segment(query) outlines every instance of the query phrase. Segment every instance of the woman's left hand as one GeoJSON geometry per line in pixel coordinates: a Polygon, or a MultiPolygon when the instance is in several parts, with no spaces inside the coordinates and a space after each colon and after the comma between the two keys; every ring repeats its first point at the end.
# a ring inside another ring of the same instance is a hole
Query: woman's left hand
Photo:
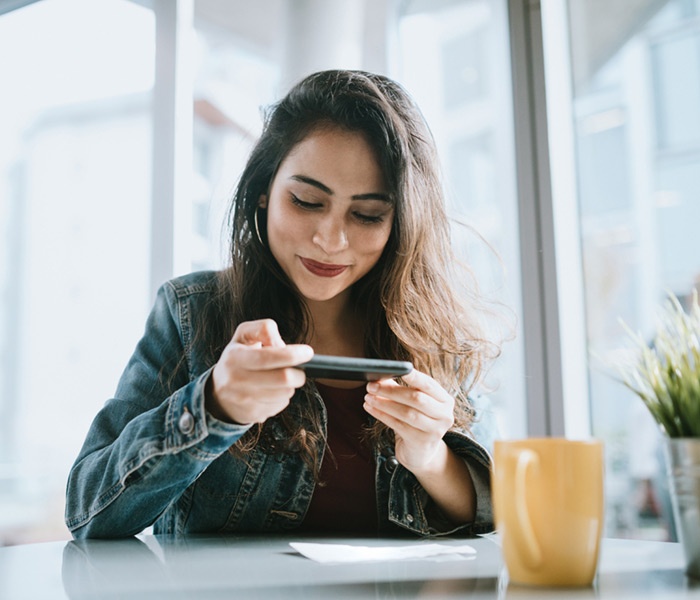
{"type": "Polygon", "coordinates": [[[402,386],[390,379],[368,383],[364,407],[369,414],[389,427],[396,433],[395,454],[398,461],[409,470],[415,473],[430,470],[434,461],[440,461],[446,449],[443,436],[454,425],[454,399],[436,380],[424,373],[414,370],[402,378],[408,387],[402,386]]]}

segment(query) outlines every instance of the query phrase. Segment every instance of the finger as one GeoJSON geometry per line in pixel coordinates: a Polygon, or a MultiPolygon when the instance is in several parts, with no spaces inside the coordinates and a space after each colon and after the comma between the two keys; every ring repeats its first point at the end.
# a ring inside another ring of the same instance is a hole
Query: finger
{"type": "Polygon", "coordinates": [[[254,321],[249,321],[242,323],[237,327],[232,340],[242,344],[249,345],[259,341],[263,346],[280,347],[284,347],[285,344],[280,335],[277,323],[271,319],[262,319],[254,321]]]}
{"type": "Polygon", "coordinates": [[[302,387],[306,381],[306,374],[302,370],[290,367],[278,369],[247,371],[247,376],[245,382],[240,387],[258,395],[261,390],[266,394],[279,389],[289,389],[291,396],[296,388],[302,387]]]}
{"type": "Polygon", "coordinates": [[[413,370],[409,374],[402,377],[402,379],[406,385],[402,386],[393,380],[387,379],[374,382],[370,382],[367,386],[368,392],[373,393],[400,401],[411,403],[416,399],[420,399],[421,396],[412,395],[410,391],[418,391],[438,402],[452,404],[454,400],[449,393],[433,378],[417,370],[413,370]]]}
{"type": "Polygon", "coordinates": [[[414,429],[426,432],[434,430],[440,427],[443,422],[447,423],[447,416],[434,412],[427,412],[421,407],[402,403],[368,394],[365,398],[365,402],[371,407],[395,420],[400,422],[414,429]]]}
{"type": "Polygon", "coordinates": [[[424,393],[414,389],[397,387],[395,390],[384,390],[372,393],[368,392],[367,397],[374,402],[384,410],[391,412],[395,416],[399,417],[412,411],[420,412],[432,417],[442,411],[442,404],[424,393]]]}
{"type": "Polygon", "coordinates": [[[396,419],[383,411],[374,403],[366,399],[364,403],[363,408],[373,417],[388,427],[397,432],[397,428],[402,427],[402,424],[396,419]]]}
{"type": "Polygon", "coordinates": [[[402,377],[403,381],[410,387],[416,388],[424,392],[439,401],[448,402],[452,402],[453,398],[434,378],[415,369],[408,374],[402,377]]]}
{"type": "Polygon", "coordinates": [[[414,424],[408,423],[384,410],[384,406],[381,407],[367,400],[364,405],[365,410],[373,417],[394,431],[398,435],[406,439],[414,439],[416,435],[425,436],[427,431],[421,428],[415,427],[414,424]]]}
{"type": "Polygon", "coordinates": [[[415,388],[401,386],[393,382],[386,382],[388,383],[376,385],[371,383],[367,385],[367,390],[369,394],[375,397],[379,400],[383,399],[430,414],[438,413],[444,410],[446,404],[437,400],[426,393],[415,388]]]}
{"type": "Polygon", "coordinates": [[[289,404],[290,397],[278,396],[278,397],[260,402],[249,403],[246,405],[239,407],[236,413],[233,417],[235,421],[244,424],[256,423],[261,423],[265,421],[269,418],[283,411],[289,404]]]}
{"type": "MultiPolygon", "coordinates": [[[[251,371],[266,371],[294,366],[310,360],[313,355],[313,350],[310,346],[303,344],[291,344],[280,347],[274,347],[268,346],[258,347],[241,344],[236,342],[230,345],[227,349],[229,355],[227,358],[233,363],[244,369],[251,371]]],[[[298,368],[294,370],[301,372],[298,368]]]]}

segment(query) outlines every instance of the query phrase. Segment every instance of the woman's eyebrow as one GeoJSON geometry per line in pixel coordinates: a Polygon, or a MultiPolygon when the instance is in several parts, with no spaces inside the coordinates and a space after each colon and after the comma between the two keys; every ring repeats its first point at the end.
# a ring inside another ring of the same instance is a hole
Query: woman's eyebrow
{"type": "Polygon", "coordinates": [[[307,176],[298,174],[296,175],[291,175],[290,179],[304,183],[310,185],[319,189],[325,193],[329,195],[333,195],[335,193],[331,189],[324,184],[319,181],[307,176]]]}
{"type": "MultiPolygon", "coordinates": [[[[291,175],[290,179],[313,186],[329,195],[334,195],[334,191],[324,184],[317,180],[307,176],[299,174],[291,175]]],[[[369,193],[352,195],[351,200],[378,200],[390,203],[390,198],[389,194],[375,192],[377,193],[369,193]]]]}

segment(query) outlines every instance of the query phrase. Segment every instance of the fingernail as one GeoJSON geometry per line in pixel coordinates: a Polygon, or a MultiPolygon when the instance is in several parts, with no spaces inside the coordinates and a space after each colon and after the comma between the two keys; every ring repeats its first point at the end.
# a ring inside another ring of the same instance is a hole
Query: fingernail
{"type": "Polygon", "coordinates": [[[371,382],[367,384],[367,390],[370,392],[374,392],[378,391],[379,387],[379,386],[377,383],[371,382]]]}

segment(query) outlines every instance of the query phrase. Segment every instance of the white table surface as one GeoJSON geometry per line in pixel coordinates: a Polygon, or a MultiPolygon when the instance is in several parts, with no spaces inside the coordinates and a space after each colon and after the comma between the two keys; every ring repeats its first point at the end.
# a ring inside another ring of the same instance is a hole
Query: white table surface
{"type": "Polygon", "coordinates": [[[153,598],[238,599],[259,598],[302,599],[387,598],[560,599],[627,598],[700,599],[700,582],[685,577],[682,548],[680,544],[609,539],[603,541],[598,573],[593,586],[582,589],[554,589],[530,588],[508,584],[498,545],[490,539],[449,539],[431,540],[371,538],[310,538],[291,535],[283,536],[183,537],[142,536],[125,540],[39,543],[0,548],[0,600],[153,598]],[[354,564],[322,564],[303,557],[288,545],[294,541],[384,546],[428,543],[471,544],[478,551],[474,559],[453,556],[354,564]]]}

